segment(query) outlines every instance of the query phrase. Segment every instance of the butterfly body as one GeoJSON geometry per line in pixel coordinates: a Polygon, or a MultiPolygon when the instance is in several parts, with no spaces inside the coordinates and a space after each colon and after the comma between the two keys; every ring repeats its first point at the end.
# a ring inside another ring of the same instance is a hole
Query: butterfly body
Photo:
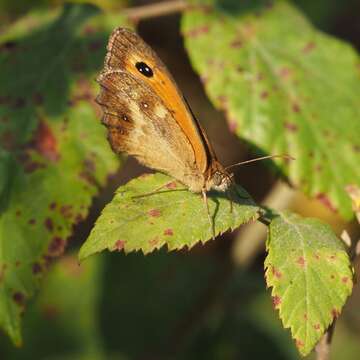
{"type": "Polygon", "coordinates": [[[223,166],[219,163],[206,135],[191,111],[172,77],[162,62],[147,44],[137,35],[128,29],[118,28],[112,34],[108,44],[104,67],[98,78],[101,89],[97,101],[102,107],[104,112],[102,122],[108,129],[108,138],[113,150],[118,153],[125,152],[137,158],[140,162],[149,167],[170,175],[186,185],[190,191],[204,193],[212,189],[226,191],[232,183],[232,174],[227,173],[223,166]]]}

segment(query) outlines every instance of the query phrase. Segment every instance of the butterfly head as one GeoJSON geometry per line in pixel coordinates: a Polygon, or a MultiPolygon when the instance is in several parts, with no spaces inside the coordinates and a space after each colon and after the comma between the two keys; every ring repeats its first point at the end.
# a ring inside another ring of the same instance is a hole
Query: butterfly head
{"type": "Polygon", "coordinates": [[[217,191],[225,192],[232,185],[234,181],[233,179],[234,177],[232,173],[228,173],[226,170],[222,169],[218,169],[213,172],[212,176],[208,179],[207,184],[207,188],[210,189],[208,190],[213,189],[217,191]]]}

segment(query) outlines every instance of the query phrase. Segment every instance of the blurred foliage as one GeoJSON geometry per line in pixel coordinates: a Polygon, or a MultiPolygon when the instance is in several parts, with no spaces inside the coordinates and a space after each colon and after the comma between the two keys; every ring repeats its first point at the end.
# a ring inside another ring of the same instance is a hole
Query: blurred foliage
{"type": "MultiPolygon", "coordinates": [[[[203,359],[299,359],[288,333],[283,330],[276,313],[272,310],[269,292],[265,293],[262,266],[255,264],[247,273],[231,266],[229,237],[204,247],[196,247],[189,253],[168,253],[162,251],[149,255],[116,253],[97,256],[78,266],[75,255],[66,255],[54,265],[51,260],[63,252],[66,237],[71,233],[77,211],[85,218],[92,198],[105,182],[108,173],[116,168],[118,163],[103,140],[104,132],[99,123],[100,113],[95,113],[91,99],[95,96],[95,85],[92,81],[101,65],[109,32],[124,21],[118,11],[126,1],[111,0],[90,1],[107,10],[106,14],[100,15],[94,7],[82,6],[61,14],[62,1],[27,0],[0,0],[0,26],[1,36],[0,67],[1,87],[0,116],[11,116],[18,120],[15,125],[0,121],[0,132],[10,126],[19,136],[13,144],[8,133],[2,138],[0,156],[0,215],[14,204],[23,203],[21,213],[24,217],[18,228],[11,226],[11,235],[23,239],[9,244],[23,250],[22,261],[5,247],[1,245],[0,258],[5,255],[7,262],[0,272],[0,278],[8,277],[3,293],[7,300],[2,302],[1,314],[17,320],[10,327],[14,340],[20,341],[19,325],[20,315],[24,318],[24,343],[22,348],[14,348],[5,336],[0,337],[0,359],[7,359],[203,359]],[[53,207],[49,198],[78,204],[80,209],[65,208],[54,215],[48,211],[53,207]],[[90,163],[85,155],[94,149],[97,168],[85,167],[85,180],[77,177],[82,166],[90,163]],[[49,271],[38,298],[29,300],[43,273],[49,271]],[[58,235],[48,230],[56,228],[62,241],[50,242],[58,235]],[[24,154],[28,163],[19,160],[18,154],[24,154]],[[30,165],[31,173],[24,172],[24,164],[30,165]],[[30,302],[28,310],[24,313],[25,300],[30,302]],[[9,189],[16,189],[16,201],[9,189]],[[21,188],[27,191],[26,197],[21,196],[21,188]],[[89,174],[94,175],[97,181],[93,183],[89,174]],[[33,222],[34,216],[39,219],[35,227],[33,222]],[[58,152],[62,154],[59,160],[55,156],[58,152]]],[[[338,24],[345,23],[349,30],[355,28],[347,16],[356,13],[356,0],[315,1],[300,0],[295,2],[320,29],[344,36],[338,24]]],[[[337,324],[333,346],[333,359],[354,360],[360,350],[359,343],[358,288],[337,324]]],[[[78,232],[73,236],[75,249],[80,236],[78,232]]],[[[19,215],[14,207],[8,220],[19,215]]],[[[163,26],[160,21],[153,26],[163,26]]],[[[228,5],[237,1],[227,0],[228,5]]]]}
{"type": "Polygon", "coordinates": [[[0,266],[1,272],[0,295],[0,324],[17,344],[21,343],[20,324],[20,314],[24,311],[25,303],[32,295],[38,284],[40,278],[54,258],[62,254],[65,248],[67,238],[72,232],[72,226],[86,217],[93,197],[105,183],[108,175],[118,168],[119,162],[104,140],[105,134],[94,108],[94,75],[101,65],[104,55],[104,45],[112,28],[124,19],[119,16],[105,16],[93,5],[67,5],[63,10],[37,11],[19,20],[0,37],[2,44],[0,52],[0,140],[0,209],[0,266]]]}

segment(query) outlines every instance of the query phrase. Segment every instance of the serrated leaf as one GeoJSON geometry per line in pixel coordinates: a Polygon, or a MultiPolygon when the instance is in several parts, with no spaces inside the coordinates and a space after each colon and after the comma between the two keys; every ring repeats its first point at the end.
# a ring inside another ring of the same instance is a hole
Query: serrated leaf
{"type": "MultiPolygon", "coordinates": [[[[119,188],[112,201],[104,209],[89,237],[80,250],[79,258],[82,260],[95,253],[107,249],[111,251],[120,250],[127,252],[139,250],[148,253],[165,245],[171,250],[180,249],[185,246],[192,247],[198,242],[204,242],[212,238],[212,230],[204,202],[200,194],[195,194],[188,191],[183,186],[167,176],[158,173],[138,178],[119,188]],[[142,196],[154,191],[164,185],[166,189],[147,196],[142,196]],[[137,196],[143,197],[133,198],[137,196]]],[[[210,213],[214,220],[215,234],[219,234],[257,218],[259,209],[252,201],[243,189],[236,187],[242,198],[237,197],[231,193],[233,199],[233,209],[230,213],[230,202],[225,194],[208,194],[210,213]]]]}
{"type": "Polygon", "coordinates": [[[312,350],[327,328],[340,313],[346,299],[351,293],[353,285],[353,275],[350,260],[341,240],[337,238],[329,226],[316,219],[304,219],[297,215],[288,213],[281,213],[271,221],[267,243],[268,254],[265,261],[266,277],[267,286],[272,287],[272,292],[274,307],[279,310],[279,314],[285,328],[290,328],[292,335],[301,354],[306,355],[312,350]]]}
{"type": "Polygon", "coordinates": [[[288,163],[278,162],[292,183],[310,195],[317,198],[330,208],[338,211],[346,218],[352,217],[351,204],[344,189],[347,184],[360,184],[359,164],[360,160],[360,121],[360,104],[358,96],[360,92],[360,64],[358,55],[350,46],[343,42],[317,31],[296,8],[285,1],[272,2],[261,0],[255,2],[245,1],[198,1],[209,6],[193,6],[182,18],[182,29],[191,61],[204,83],[209,97],[217,107],[226,111],[230,129],[266,154],[288,153],[297,159],[288,163]]]}
{"type": "Polygon", "coordinates": [[[67,5],[63,11],[35,12],[20,20],[1,35],[0,66],[0,255],[0,325],[16,344],[21,344],[20,316],[28,299],[33,295],[42,274],[54,258],[62,254],[74,224],[86,216],[93,197],[105,182],[108,175],[116,170],[119,163],[105,140],[105,132],[101,125],[92,100],[96,97],[94,78],[102,64],[108,35],[114,27],[123,21],[122,17],[101,15],[98,9],[89,5],[67,5]]]}

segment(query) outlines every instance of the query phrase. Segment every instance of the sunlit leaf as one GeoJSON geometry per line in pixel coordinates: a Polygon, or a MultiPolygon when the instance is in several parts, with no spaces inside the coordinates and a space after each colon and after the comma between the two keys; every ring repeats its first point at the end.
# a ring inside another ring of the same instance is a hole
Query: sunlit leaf
{"type": "Polygon", "coordinates": [[[274,218],[270,225],[267,246],[268,255],[265,261],[267,286],[272,287],[273,304],[275,308],[279,310],[279,314],[285,328],[290,328],[292,335],[301,354],[306,356],[312,349],[335,318],[339,315],[347,297],[351,294],[353,283],[353,274],[349,258],[342,242],[333,232],[330,227],[315,219],[305,219],[294,214],[282,213],[274,218]]]}
{"type": "MultiPolygon", "coordinates": [[[[89,237],[81,249],[79,257],[83,259],[92,254],[107,249],[111,251],[122,250],[126,252],[141,250],[146,254],[165,245],[171,250],[180,249],[186,246],[190,248],[198,242],[204,242],[212,238],[212,227],[208,217],[205,204],[200,194],[195,194],[188,191],[183,186],[167,176],[160,174],[155,174],[138,178],[119,188],[111,203],[107,205],[98,219],[89,237]],[[154,194],[147,194],[161,187],[166,187],[154,194]]],[[[230,212],[230,201],[225,194],[209,194],[208,198],[210,213],[215,225],[215,234],[220,234],[257,218],[259,209],[252,201],[243,189],[236,187],[242,198],[235,196],[235,191],[229,193],[234,205],[230,212]]]]}
{"type": "Polygon", "coordinates": [[[231,130],[265,153],[271,154],[288,153],[297,159],[287,163],[279,161],[279,165],[293,184],[347,218],[352,216],[350,201],[344,189],[349,184],[360,184],[360,136],[360,99],[360,63],[358,55],[348,44],[317,31],[296,8],[285,1],[198,1],[206,6],[194,6],[183,16],[182,29],[191,62],[203,81],[207,92],[215,106],[225,111],[231,130]]]}

